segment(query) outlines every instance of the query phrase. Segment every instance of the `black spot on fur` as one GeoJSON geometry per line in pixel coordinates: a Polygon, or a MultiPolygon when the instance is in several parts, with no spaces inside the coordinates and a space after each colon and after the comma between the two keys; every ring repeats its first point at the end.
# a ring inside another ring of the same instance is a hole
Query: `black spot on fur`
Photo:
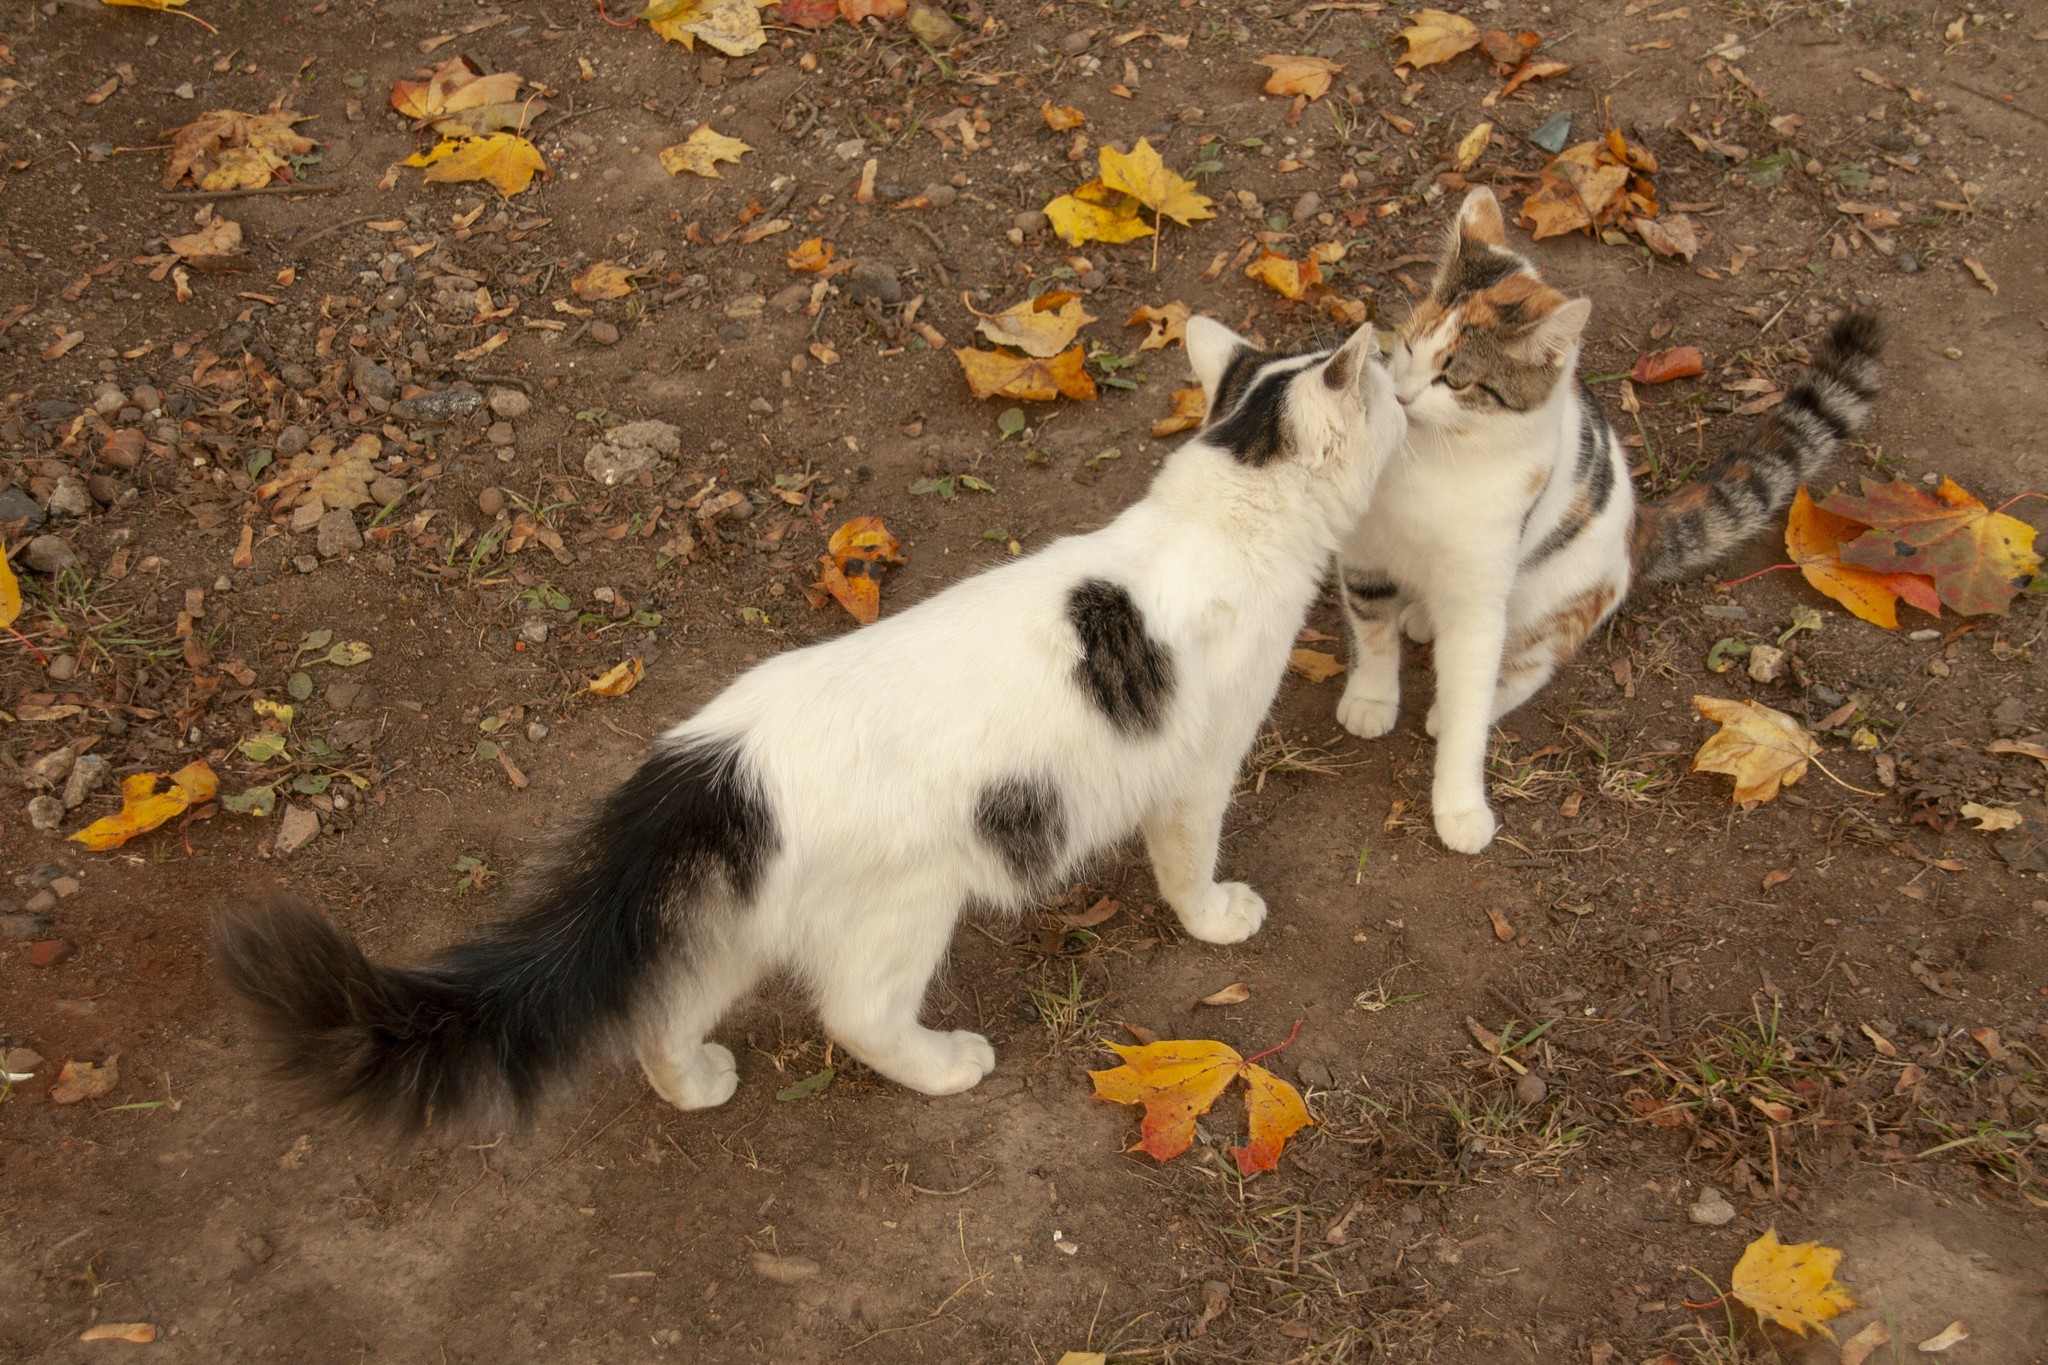
{"type": "Polygon", "coordinates": [[[1393,580],[1382,574],[1340,570],[1340,580],[1344,589],[1346,604],[1353,614],[1363,618],[1375,619],[1392,614],[1398,607],[1399,587],[1393,580]]]}
{"type": "Polygon", "coordinates": [[[1105,580],[1090,579],[1076,586],[1069,595],[1067,616],[1078,636],[1083,655],[1075,669],[1076,681],[1115,727],[1129,735],[1158,730],[1174,686],[1174,666],[1171,651],[1148,636],[1142,614],[1123,587],[1105,580]]]}
{"type": "Polygon", "coordinates": [[[1285,400],[1296,371],[1291,367],[1261,374],[1254,379],[1242,400],[1226,415],[1222,415],[1204,434],[1210,442],[1230,452],[1240,463],[1259,468],[1285,457],[1290,448],[1286,430],[1285,400]]]}
{"type": "Polygon", "coordinates": [[[1240,345],[1218,379],[1215,392],[1211,395],[1210,416],[1212,420],[1228,413],[1235,408],[1261,367],[1271,357],[1247,345],[1240,345]]]}
{"type": "Polygon", "coordinates": [[[1056,868],[1065,837],[1065,819],[1059,792],[1044,779],[1009,778],[988,785],[981,794],[975,810],[975,830],[1002,858],[1012,875],[1021,883],[1032,884],[1047,880],[1056,868]]]}
{"type": "Polygon", "coordinates": [[[773,815],[733,741],[697,742],[660,748],[573,830],[523,887],[517,912],[477,937],[407,969],[373,964],[327,917],[298,905],[223,918],[216,942],[227,983],[250,1006],[280,1069],[316,1100],[402,1138],[429,1125],[502,1105],[526,1116],[550,1084],[575,1072],[596,1047],[627,1024],[651,976],[677,951],[687,952],[695,919],[714,896],[748,899],[779,839],[773,815]]]}
{"type": "Polygon", "coordinates": [[[1521,257],[1499,248],[1461,236],[1458,240],[1456,252],[1446,263],[1434,292],[1440,301],[1450,305],[1470,295],[1482,292],[1528,267],[1521,257]]]}

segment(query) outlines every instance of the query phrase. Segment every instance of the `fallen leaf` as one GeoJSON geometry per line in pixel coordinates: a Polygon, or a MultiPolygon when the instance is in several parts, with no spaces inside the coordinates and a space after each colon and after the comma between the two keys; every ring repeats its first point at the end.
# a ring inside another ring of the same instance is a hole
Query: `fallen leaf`
{"type": "Polygon", "coordinates": [[[1155,230],[1142,216],[1142,203],[1134,196],[1110,189],[1097,178],[1084,184],[1069,194],[1056,197],[1045,206],[1044,210],[1055,233],[1074,247],[1091,241],[1115,244],[1154,234],[1155,230]]]}
{"type": "Polygon", "coordinates": [[[48,1094],[53,1103],[67,1105],[104,1097],[119,1083],[118,1055],[110,1055],[103,1064],[67,1060],[48,1094]]]}
{"type": "Polygon", "coordinates": [[[1079,108],[1052,105],[1049,101],[1041,104],[1041,112],[1049,129],[1056,131],[1066,131],[1082,126],[1085,122],[1085,114],[1079,108]]]}
{"type": "Polygon", "coordinates": [[[213,191],[260,188],[276,179],[291,180],[291,159],[311,152],[320,144],[294,131],[294,125],[311,117],[286,110],[257,114],[215,109],[174,131],[161,186],[168,190],[188,179],[199,189],[213,191]]]}
{"type": "Polygon", "coordinates": [[[1273,1168],[1288,1137],[1312,1121],[1297,1089],[1220,1042],[1205,1040],[1166,1040],[1143,1046],[1105,1044],[1123,1059],[1122,1066],[1090,1073],[1097,1096],[1117,1103],[1142,1104],[1145,1110],[1138,1147],[1162,1163],[1184,1153],[1192,1142],[1198,1117],[1207,1111],[1235,1078],[1246,1079],[1249,1129],[1247,1145],[1232,1152],[1243,1175],[1273,1168]]]}
{"type": "Polygon", "coordinates": [[[123,846],[129,839],[155,829],[186,810],[214,799],[218,780],[206,760],[196,760],[172,774],[140,773],[122,779],[123,808],[115,814],[96,821],[68,837],[96,852],[123,846]],[[158,782],[166,779],[170,784],[162,793],[156,790],[158,782]]]}
{"type": "Polygon", "coordinates": [[[1961,1320],[1955,1320],[1935,1336],[1917,1343],[1916,1348],[1919,1352],[1932,1354],[1943,1352],[1970,1337],[1970,1333],[1965,1323],[1961,1320]]]}
{"type": "MultiPolygon", "coordinates": [[[[1051,290],[995,314],[974,313],[979,319],[977,330],[994,342],[1016,348],[1031,356],[1046,359],[1057,356],[1069,347],[1081,327],[1097,319],[1083,308],[1078,292],[1066,290],[1051,290]]],[[[963,296],[963,301],[971,313],[975,311],[963,296]]]]}
{"type": "Polygon", "coordinates": [[[2000,807],[1992,807],[1973,802],[1964,802],[1959,809],[1963,817],[1976,821],[1978,829],[1989,832],[2002,832],[2019,827],[2023,822],[2023,818],[2017,810],[2000,807]]]}
{"type": "Polygon", "coordinates": [[[1993,842],[1994,851],[2013,868],[2021,871],[2048,872],[2048,809],[2037,802],[2022,802],[2019,808],[2022,819],[2020,824],[1993,842]]]}
{"type": "Polygon", "coordinates": [[[1933,496],[1903,479],[1882,485],[1864,479],[1860,498],[1834,491],[1821,501],[1822,508],[1873,528],[1841,549],[1844,562],[1888,573],[1924,574],[1933,580],[1940,601],[1964,615],[2005,614],[2014,595],[2040,572],[2040,558],[2033,552],[2034,529],[2025,522],[1989,508],[1951,480],[1944,480],[1933,496]]]}
{"type": "Polygon", "coordinates": [[[1205,1006],[1220,1007],[1242,1003],[1250,998],[1251,991],[1247,983],[1241,981],[1232,983],[1202,998],[1198,1003],[1205,1006]]]}
{"type": "Polygon", "coordinates": [[[525,138],[514,133],[502,132],[482,136],[445,139],[428,151],[410,156],[401,164],[425,169],[424,180],[431,183],[488,182],[508,197],[526,190],[536,174],[546,175],[546,163],[537,148],[525,138]]]}
{"type": "Polygon", "coordinates": [[[1530,81],[1568,73],[1572,68],[1570,63],[1548,58],[1530,58],[1519,63],[1508,76],[1505,85],[1492,97],[1495,101],[1505,98],[1530,81]]]}
{"type": "Polygon", "coordinates": [[[1861,1031],[1871,1042],[1874,1048],[1880,1055],[1894,1059],[1897,1055],[1896,1045],[1866,1022],[1859,1026],[1861,1031]]]}
{"type": "Polygon", "coordinates": [[[1415,13],[1411,26],[1402,30],[1398,35],[1408,43],[1408,49],[1401,62],[1414,70],[1442,63],[1478,45],[1481,34],[1470,21],[1458,15],[1435,9],[1423,9],[1415,13]]]}
{"type": "Polygon", "coordinates": [[[1172,171],[1145,138],[1140,140],[1128,155],[1106,145],[1099,149],[1100,180],[1107,189],[1129,195],[1163,218],[1171,218],[1184,225],[1215,217],[1212,200],[1196,192],[1196,184],[1172,171]]]}
{"type": "Polygon", "coordinates": [[[1890,1344],[1893,1339],[1882,1320],[1874,1320],[1851,1337],[1842,1342],[1839,1365],[1863,1365],[1878,1348],[1890,1344]]]}
{"type": "Polygon", "coordinates": [[[680,43],[687,50],[693,50],[697,38],[728,56],[745,56],[759,49],[767,39],[754,0],[654,0],[643,13],[653,31],[665,40],[680,43]]]}
{"type": "Polygon", "coordinates": [[[1347,69],[1342,65],[1319,56],[1283,55],[1276,54],[1258,58],[1258,64],[1270,68],[1272,73],[1263,85],[1264,93],[1286,96],[1301,96],[1312,102],[1327,93],[1334,76],[1347,69]]]}
{"type": "Polygon", "coordinates": [[[188,260],[232,257],[240,254],[243,242],[243,231],[239,223],[209,215],[195,232],[167,238],[165,243],[171,251],[188,260]]]}
{"type": "Polygon", "coordinates": [[[1062,929],[1068,930],[1092,928],[1105,922],[1120,910],[1120,902],[1106,896],[1100,898],[1089,909],[1072,915],[1053,916],[1062,929]]]}
{"type": "Polygon", "coordinates": [[[1152,436],[1160,437],[1199,427],[1206,414],[1206,395],[1202,388],[1193,386],[1172,391],[1174,408],[1168,415],[1153,421],[1150,430],[1152,436]]]}
{"type": "MultiPolygon", "coordinates": [[[[1505,943],[1513,942],[1517,934],[1506,914],[1494,907],[1486,907],[1485,912],[1488,917],[1496,940],[1505,943]]],[[[1496,1044],[1492,1049],[1498,1056],[1500,1049],[1496,1044]]]]}
{"type": "Polygon", "coordinates": [[[1989,1059],[1995,1062],[2002,1062],[2008,1060],[2010,1054],[2004,1045],[1998,1030],[1990,1027],[1979,1027],[1969,1030],[1969,1035],[1984,1051],[1989,1059]]]}
{"type": "MultiPolygon", "coordinates": [[[[174,14],[199,24],[210,32],[218,32],[214,25],[196,15],[188,13],[181,8],[189,0],[101,0],[105,4],[118,7],[130,7],[174,14]]],[[[0,44],[0,52],[4,52],[4,44],[0,44]]]]}
{"type": "Polygon", "coordinates": [[[5,543],[0,541],[0,627],[10,627],[19,616],[22,606],[22,597],[18,578],[10,563],[5,543]]]}
{"type": "Polygon", "coordinates": [[[1748,1245],[1733,1271],[1730,1293],[1757,1313],[1760,1320],[1772,1321],[1803,1337],[1810,1326],[1833,1338],[1824,1321],[1858,1305],[1850,1292],[1833,1278],[1843,1252],[1812,1242],[1791,1245],[1781,1244],[1773,1227],[1748,1245]]]}
{"type": "Polygon", "coordinates": [[[1896,602],[1901,598],[1933,615],[1940,615],[1940,603],[1930,579],[1920,575],[1882,573],[1844,563],[1840,557],[1841,542],[1854,539],[1866,529],[1860,524],[1820,508],[1802,485],[1797,491],[1787,521],[1785,540],[1788,553],[1810,585],[1844,606],[1861,619],[1888,629],[1897,629],[1896,602]]]}
{"type": "Polygon", "coordinates": [[[1993,754],[2011,754],[2033,758],[2048,766],[2048,746],[2034,741],[1998,739],[1986,744],[1986,752],[1993,754]]]}
{"type": "Polygon", "coordinates": [[[1489,122],[1480,122],[1459,142],[1454,155],[1454,169],[1460,172],[1470,171],[1478,162],[1490,143],[1494,126],[1489,122]]]}
{"type": "Polygon", "coordinates": [[[500,72],[485,76],[466,57],[456,56],[437,66],[416,72],[413,79],[394,80],[390,97],[391,106],[402,115],[448,136],[481,136],[505,130],[524,131],[534,117],[549,107],[538,98],[521,101],[517,96],[524,79],[516,72],[500,72]]]}
{"type": "Polygon", "coordinates": [[[1269,248],[1261,248],[1260,255],[1246,267],[1245,276],[1263,283],[1290,300],[1302,300],[1322,279],[1320,266],[1313,256],[1297,261],[1269,248]]]}
{"type": "Polygon", "coordinates": [[[1076,1351],[1066,1351],[1058,1360],[1057,1365],[1108,1365],[1108,1354],[1100,1352],[1076,1351]]]}
{"type": "Polygon", "coordinates": [[[576,297],[586,302],[594,302],[622,298],[634,291],[629,270],[610,260],[602,260],[594,263],[571,280],[571,289],[576,297]]]}
{"type": "Polygon", "coordinates": [[[1288,665],[1290,671],[1312,683],[1324,682],[1345,671],[1346,666],[1333,655],[1323,652],[1305,648],[1295,648],[1290,654],[1288,665]]]}
{"type": "Polygon", "coordinates": [[[1139,345],[1139,351],[1162,349],[1178,342],[1185,345],[1185,326],[1191,315],[1190,307],[1177,299],[1161,306],[1144,306],[1137,309],[1126,319],[1125,327],[1150,324],[1148,335],[1139,345]]]}
{"type": "Polygon", "coordinates": [[[1658,212],[1652,176],[1657,168],[1656,159],[1647,150],[1626,140],[1619,130],[1611,130],[1604,139],[1568,147],[1540,170],[1536,184],[1521,205],[1520,219],[1536,239],[1582,230],[1594,232],[1626,217],[1654,218],[1658,212]]]}
{"type": "MultiPolygon", "coordinates": [[[[157,1328],[152,1324],[144,1322],[102,1322],[87,1328],[78,1338],[81,1342],[100,1341],[122,1341],[134,1344],[151,1344],[157,1339],[157,1328]]],[[[106,0],[107,3],[136,3],[136,0],[106,0]]],[[[183,0],[172,0],[173,3],[183,3],[183,0]]]]}
{"type": "Polygon", "coordinates": [[[1979,284],[1995,297],[1999,291],[1999,286],[1981,262],[1971,257],[1964,257],[1961,262],[1979,284]]]}
{"type": "Polygon", "coordinates": [[[1704,372],[1704,358],[1698,347],[1688,345],[1657,352],[1639,355],[1630,373],[1631,382],[1646,385],[1659,384],[1700,375],[1704,372]]]}
{"type": "Polygon", "coordinates": [[[1099,391],[1086,370],[1083,348],[1076,346],[1050,359],[960,347],[954,350],[976,398],[1004,397],[1033,401],[1049,401],[1062,395],[1082,401],[1095,401],[1099,391]]]}
{"type": "Polygon", "coordinates": [[[587,684],[585,692],[609,698],[621,697],[633,690],[644,677],[644,666],[641,659],[634,657],[621,662],[587,684]]]}
{"type": "Polygon", "coordinates": [[[700,124],[683,142],[663,149],[659,154],[660,163],[673,175],[689,173],[712,178],[722,178],[715,167],[718,162],[737,162],[741,156],[753,150],[749,145],[738,139],[719,134],[707,124],[700,124]]]}
{"type": "Polygon", "coordinates": [[[792,270],[805,273],[817,273],[823,271],[831,264],[836,247],[820,238],[815,237],[804,241],[787,253],[785,259],[787,266],[792,270]]]}
{"type": "Polygon", "coordinates": [[[1702,716],[1723,726],[1697,751],[1692,770],[1724,773],[1735,778],[1734,802],[1766,802],[1777,797],[1781,786],[1795,784],[1806,772],[1809,762],[1821,749],[1791,716],[1754,702],[1695,696],[1692,703],[1702,716]]]}
{"type": "Polygon", "coordinates": [[[1657,255],[1691,262],[1701,247],[1697,225],[1690,216],[1682,213],[1673,213],[1660,218],[1632,218],[1628,220],[1628,227],[1657,255]]]}
{"type": "Polygon", "coordinates": [[[834,532],[820,561],[821,578],[814,586],[828,592],[859,624],[873,624],[880,612],[880,579],[886,565],[903,563],[899,543],[879,517],[866,516],[849,519],[834,532]]]}

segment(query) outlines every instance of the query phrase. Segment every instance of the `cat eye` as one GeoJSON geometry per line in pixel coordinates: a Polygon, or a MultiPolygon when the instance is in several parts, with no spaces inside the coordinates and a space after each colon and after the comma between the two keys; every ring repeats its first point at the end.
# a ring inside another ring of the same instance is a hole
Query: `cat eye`
{"type": "Polygon", "coordinates": [[[1439,374],[1434,382],[1442,384],[1454,392],[1463,392],[1472,388],[1474,381],[1468,380],[1462,383],[1451,381],[1446,374],[1439,374]]]}

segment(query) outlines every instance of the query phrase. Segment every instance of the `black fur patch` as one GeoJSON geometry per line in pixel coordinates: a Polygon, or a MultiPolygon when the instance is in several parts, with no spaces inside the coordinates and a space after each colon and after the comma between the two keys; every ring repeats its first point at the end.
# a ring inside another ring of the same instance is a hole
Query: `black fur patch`
{"type": "Polygon", "coordinates": [[[1384,575],[1340,571],[1340,577],[1349,609],[1360,617],[1374,619],[1391,613],[1398,604],[1399,588],[1392,580],[1384,575]]]}
{"type": "Polygon", "coordinates": [[[1236,406],[1263,363],[1270,359],[1267,354],[1248,345],[1240,345],[1218,379],[1215,392],[1211,395],[1210,416],[1212,420],[1227,414],[1236,406]]]}
{"type": "Polygon", "coordinates": [[[1440,301],[1448,305],[1490,288],[1527,267],[1527,263],[1517,255],[1492,245],[1460,236],[1454,256],[1446,264],[1435,292],[1440,301]]]}
{"type": "Polygon", "coordinates": [[[1065,819],[1059,792],[1044,779],[1008,778],[988,785],[981,793],[975,811],[975,830],[1001,857],[1014,877],[1021,883],[1032,884],[1046,880],[1056,868],[1065,837],[1065,819]]]}
{"type": "Polygon", "coordinates": [[[1292,448],[1287,434],[1285,405],[1288,391],[1301,367],[1292,363],[1259,374],[1252,380],[1242,400],[1226,413],[1219,407],[1219,418],[1203,433],[1210,442],[1230,452],[1240,463],[1257,468],[1287,457],[1292,448]]]}
{"type": "Polygon", "coordinates": [[[1076,586],[1069,594],[1067,615],[1078,636],[1083,654],[1074,671],[1077,682],[1116,728],[1130,735],[1157,730],[1175,685],[1172,652],[1148,636],[1142,614],[1124,588],[1106,580],[1092,578],[1076,586]]]}
{"type": "Polygon", "coordinates": [[[1333,391],[1343,390],[1353,381],[1353,365],[1351,353],[1347,350],[1340,350],[1324,368],[1322,376],[1325,386],[1333,391]]]}
{"type": "Polygon", "coordinates": [[[253,1010],[282,1069],[318,1101],[398,1136],[412,1136],[430,1123],[503,1102],[524,1117],[551,1083],[574,1072],[597,1043],[627,1022],[649,978],[675,950],[688,951],[693,917],[719,888],[742,900],[751,895],[779,839],[774,817],[733,741],[699,742],[659,749],[577,826],[521,890],[518,911],[470,942],[444,950],[417,968],[373,965],[326,917],[302,907],[224,918],[216,938],[227,982],[253,1010]]]}

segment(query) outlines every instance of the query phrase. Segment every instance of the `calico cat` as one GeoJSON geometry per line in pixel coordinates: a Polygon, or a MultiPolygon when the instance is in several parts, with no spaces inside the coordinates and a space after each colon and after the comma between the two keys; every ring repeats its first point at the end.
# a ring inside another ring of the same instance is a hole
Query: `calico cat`
{"type": "Polygon", "coordinates": [[[1747,441],[1659,502],[1637,506],[1622,445],[1573,372],[1591,305],[1546,285],[1531,262],[1508,248],[1500,205],[1483,187],[1464,199],[1429,294],[1399,328],[1389,370],[1410,422],[1407,451],[1389,467],[1369,510],[1338,555],[1339,587],[1355,642],[1355,664],[1337,709],[1339,723],[1361,738],[1383,736],[1397,721],[1400,634],[1434,642],[1435,699],[1425,726],[1437,741],[1432,798],[1436,834],[1452,850],[1476,854],[1492,841],[1497,823],[1487,801],[1485,773],[1491,724],[1532,697],[1639,583],[1666,581],[1707,566],[1768,524],[1863,422],[1878,384],[1876,320],[1851,311],[1817,345],[1810,371],[1758,423],[1747,441]]]}
{"type": "Polygon", "coordinates": [[[1289,358],[1259,357],[1224,326],[1198,316],[1185,329],[1189,357],[1210,398],[1206,428],[1169,456],[1146,496],[1106,527],[972,577],[874,625],[761,662],[671,731],[521,885],[511,917],[414,967],[375,965],[323,915],[295,907],[224,916],[217,939],[227,983],[251,1007],[281,1066],[319,1101],[402,1137],[438,1121],[531,1109],[540,1095],[614,1040],[630,1042],[654,1090],[681,1109],[720,1105],[738,1084],[734,1054],[705,1037],[732,1003],[768,972],[789,971],[811,994],[829,1036],[887,1078],[930,1095],[974,1087],[996,1062],[983,1036],[923,1028],[919,1009],[965,905],[1017,909],[1062,884],[1087,856],[1142,831],[1162,895],[1193,939],[1225,945],[1259,929],[1267,907],[1247,885],[1215,880],[1220,828],[1240,764],[1279,686],[1295,638],[1342,536],[1358,519],[1406,424],[1368,327],[1336,350],[1289,358]]]}

